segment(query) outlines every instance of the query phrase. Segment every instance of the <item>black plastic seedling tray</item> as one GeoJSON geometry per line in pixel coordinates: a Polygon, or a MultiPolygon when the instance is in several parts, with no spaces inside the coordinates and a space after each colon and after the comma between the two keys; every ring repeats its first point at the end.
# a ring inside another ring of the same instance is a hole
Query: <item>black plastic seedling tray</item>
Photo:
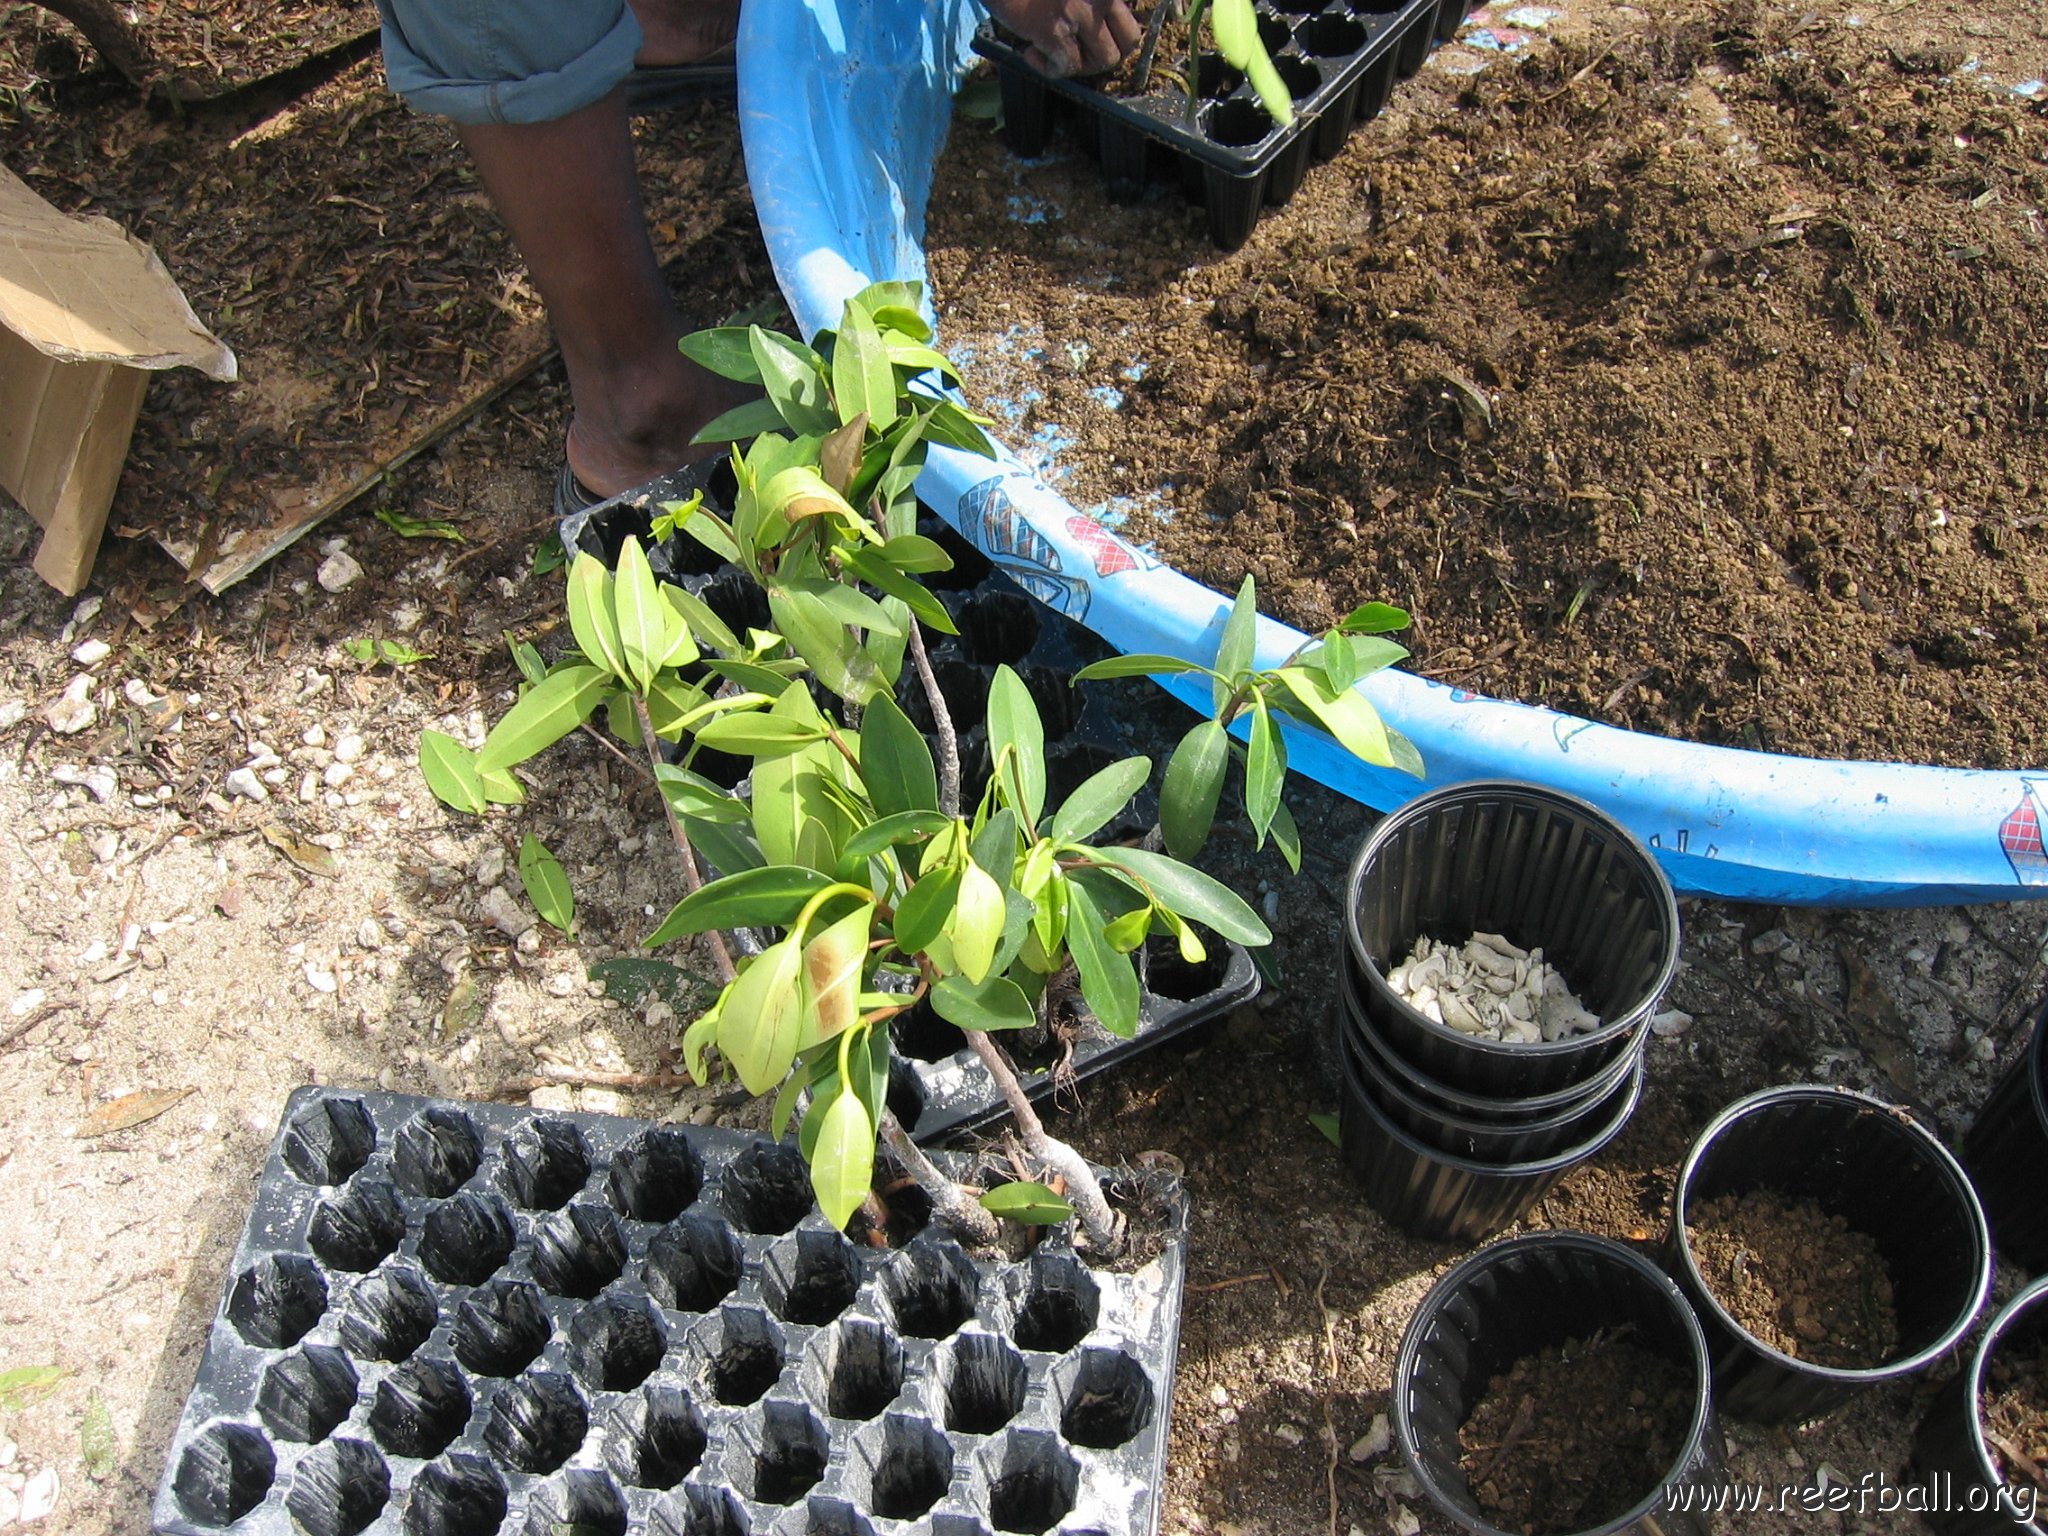
{"type": "Polygon", "coordinates": [[[795,1149],[745,1133],[314,1087],[294,1093],[265,1165],[191,1396],[171,1443],[153,1517],[158,1533],[335,1536],[749,1536],[1153,1532],[1157,1526],[1184,1275],[1185,1208],[1177,1189],[1150,1192],[1169,1229],[1159,1255],[1129,1274],[1088,1269],[1057,1232],[1021,1261],[978,1260],[933,1226],[888,1249],[860,1244],[823,1224],[795,1149]]]}
{"type": "MultiPolygon", "coordinates": [[[[927,635],[933,670],[955,723],[962,763],[962,805],[975,805],[991,771],[984,722],[989,685],[1000,665],[1014,666],[1038,705],[1046,737],[1048,806],[1055,806],[1091,775],[1123,756],[1143,752],[1162,764],[1190,722],[1185,709],[1144,678],[1072,686],[1075,670],[1112,652],[1096,635],[1026,593],[969,543],[933,517],[918,530],[943,544],[955,567],[925,579],[956,623],[957,636],[927,635]]],[[[1246,950],[1209,935],[1205,962],[1190,967],[1164,938],[1150,942],[1141,974],[1140,1021],[1133,1038],[1120,1040],[1086,1018],[1064,1039],[1015,1031],[1003,1037],[1028,1096],[1038,1101],[1255,998],[1261,980],[1246,950]]],[[[958,1029],[921,1006],[892,1023],[898,1053],[890,1090],[891,1107],[920,1143],[939,1143],[984,1128],[1008,1114],[998,1088],[958,1029]]],[[[659,546],[653,564],[660,577],[691,589],[736,630],[771,625],[765,599],[751,579],[682,535],[659,546]]],[[[613,562],[628,533],[646,537],[647,510],[620,505],[564,525],[564,545],[613,562]]],[[[1103,835],[1104,841],[1135,840],[1157,819],[1156,796],[1148,790],[1103,835]]],[[[906,714],[929,734],[932,711],[907,668],[897,693],[906,714]]],[[[747,764],[729,759],[722,767],[736,780],[747,764]]]]}
{"type": "MultiPolygon", "coordinates": [[[[1295,121],[1283,129],[1275,124],[1241,74],[1212,52],[1199,59],[1195,108],[1172,82],[1162,82],[1144,97],[1121,98],[1080,79],[1048,79],[1026,61],[1023,51],[991,24],[979,29],[973,47],[998,67],[1005,142],[1024,159],[1041,155],[1050,139],[1057,107],[1070,109],[1103,169],[1111,198],[1135,202],[1151,180],[1178,177],[1191,199],[1205,204],[1212,242],[1233,251],[1247,240],[1263,207],[1284,205],[1299,186],[1311,162],[1333,157],[1355,125],[1369,120],[1384,107],[1397,80],[1415,74],[1436,42],[1451,38],[1469,8],[1465,0],[1257,0],[1261,36],[1294,100],[1295,121]]],[[[1186,61],[1161,58],[1154,65],[1182,68],[1186,61]]]]}

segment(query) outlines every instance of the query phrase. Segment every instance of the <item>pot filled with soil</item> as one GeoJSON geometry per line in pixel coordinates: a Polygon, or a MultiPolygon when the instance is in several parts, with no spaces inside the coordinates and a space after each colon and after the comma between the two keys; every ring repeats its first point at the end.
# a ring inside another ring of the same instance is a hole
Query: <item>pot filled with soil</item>
{"type": "Polygon", "coordinates": [[[2035,1016],[2027,1050],[2002,1075],[1964,1139],[1961,1156],[1984,1207],[1998,1253],[2033,1272],[2048,1268],[2048,1003],[2035,1016]]]}
{"type": "Polygon", "coordinates": [[[1816,1086],[1785,1086],[1754,1093],[1723,1110],[1696,1139],[1678,1175],[1663,1261],[1698,1309],[1713,1355],[1716,1398],[1727,1413],[1763,1421],[1801,1421],[1820,1416],[1865,1387],[1912,1375],[1955,1346],[1986,1298],[1991,1276],[1989,1237],[1975,1194],[1955,1157],[1903,1111],[1858,1093],[1816,1086]]]}
{"type": "Polygon", "coordinates": [[[1455,1266],[1427,1293],[1406,1330],[1395,1365],[1392,1421],[1404,1457],[1432,1503],[1464,1527],[1480,1533],[1707,1532],[1707,1516],[1673,1509],[1691,1489],[1716,1489],[1725,1479],[1705,1340],[1698,1320],[1674,1284],[1647,1258],[1613,1240],[1579,1233],[1545,1231],[1490,1246],[1455,1266]]]}
{"type": "Polygon", "coordinates": [[[1994,1317],[1965,1366],[1941,1391],[1920,1423],[1915,1442],[1913,1465],[1930,1488],[1941,1478],[1952,1491],[1948,1511],[1929,1514],[1929,1523],[1948,1536],[2043,1531],[2042,1514],[2048,1507],[2048,1278],[2021,1291],[1994,1317]]]}
{"type": "Polygon", "coordinates": [[[1672,889],[1658,864],[1626,830],[1585,801],[1552,790],[1506,781],[1482,781],[1446,787],[1419,797],[1379,822],[1352,862],[1345,906],[1347,983],[1363,1020],[1399,1059],[1451,1088],[1516,1098],[1584,1083],[1633,1047],[1676,973],[1680,926],[1672,889]]]}
{"type": "Polygon", "coordinates": [[[1618,1135],[1639,1102],[1643,1083],[1641,1060],[1596,1107],[1597,1113],[1569,1122],[1562,1147],[1517,1155],[1511,1150],[1490,1158],[1452,1152],[1404,1128],[1375,1096],[1357,1052],[1343,1048],[1345,1082],[1339,1110],[1340,1140],[1345,1161],[1362,1186],[1368,1203],[1390,1222],[1419,1237],[1458,1242],[1479,1241],[1520,1218],[1576,1166],[1595,1155],[1618,1135]]]}

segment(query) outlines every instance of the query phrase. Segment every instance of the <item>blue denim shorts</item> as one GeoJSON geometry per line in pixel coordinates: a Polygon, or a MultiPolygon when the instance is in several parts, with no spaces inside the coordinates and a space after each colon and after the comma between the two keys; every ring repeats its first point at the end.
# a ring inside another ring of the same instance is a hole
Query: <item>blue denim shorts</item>
{"type": "Polygon", "coordinates": [[[545,122],[560,118],[603,97],[632,70],[642,31],[624,0],[378,0],[386,72],[391,89],[414,108],[465,124],[545,122]]]}

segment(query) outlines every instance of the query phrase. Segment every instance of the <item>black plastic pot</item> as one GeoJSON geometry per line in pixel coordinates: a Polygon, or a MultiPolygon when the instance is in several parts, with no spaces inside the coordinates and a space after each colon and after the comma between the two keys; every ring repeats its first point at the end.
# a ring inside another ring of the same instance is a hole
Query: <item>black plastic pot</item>
{"type": "Polygon", "coordinates": [[[1386,1059],[1368,1033],[1347,1032],[1339,1036],[1348,1090],[1371,1099],[1394,1124],[1426,1144],[1460,1157],[1494,1165],[1533,1161],[1575,1145],[1609,1123],[1616,1111],[1640,1093],[1645,1058],[1640,1050],[1625,1055],[1614,1064],[1621,1069],[1603,1089],[1550,1114],[1508,1123],[1448,1112],[1413,1092],[1401,1069],[1386,1059]]]}
{"type": "Polygon", "coordinates": [[[1444,1084],[1400,1057],[1365,1017],[1357,990],[1340,987],[1337,1013],[1340,1034],[1370,1050],[1391,1070],[1397,1070],[1402,1084],[1411,1096],[1451,1115],[1501,1127],[1562,1114],[1603,1096],[1632,1071],[1634,1063],[1648,1047],[1649,1030],[1640,1027],[1628,1046],[1592,1076],[1581,1082],[1536,1094],[1508,1097],[1466,1091],[1444,1084]]]}
{"type": "Polygon", "coordinates": [[[1498,1528],[1486,1523],[1459,1467],[1459,1431],[1496,1376],[1543,1349],[1625,1323],[1634,1326],[1632,1341],[1689,1373],[1695,1394],[1692,1418],[1683,1445],[1661,1481],[1620,1517],[1596,1528],[1599,1536],[1626,1533],[1660,1536],[1705,1536],[1711,1528],[1707,1513],[1671,1509],[1681,1489],[1713,1490],[1726,1482],[1705,1343],[1698,1321],[1673,1283],[1642,1255],[1612,1240],[1580,1233],[1548,1232],[1522,1236],[1485,1248],[1448,1271],[1421,1301],[1403,1336],[1394,1371],[1393,1425],[1403,1456],[1431,1502],[1466,1529],[1492,1536],[1498,1528]]]}
{"type": "Polygon", "coordinates": [[[1585,1082],[1623,1053],[1660,1003],[1676,971],[1680,936],[1675,897],[1659,865],[1627,831],[1588,803],[1555,791],[1513,782],[1482,780],[1425,793],[1383,819],[1363,843],[1351,866],[1344,916],[1347,943],[1364,1014],[1399,1057],[1447,1086],[1488,1095],[1522,1097],[1585,1082]],[[1591,1033],[1530,1045],[1471,1037],[1426,1017],[1393,992],[1385,977],[1422,935],[1457,944],[1475,932],[1499,933],[1523,948],[1539,948],[1604,1025],[1591,1033]]]}
{"type": "Polygon", "coordinates": [[[1992,1359],[2002,1347],[2039,1349],[2048,1344],[2048,1278],[2024,1289],[2000,1310],[1979,1340],[1964,1369],[1947,1383],[1924,1415],[1916,1434],[1913,1461],[1923,1487],[1947,1492],[1941,1511],[1928,1510],[1927,1521],[1945,1536],[2048,1536],[2041,1510],[2030,1489],[2009,1487],[1993,1463],[1984,1435],[1979,1406],[1992,1359]]]}
{"type": "Polygon", "coordinates": [[[1899,1109],[1846,1089],[1787,1085],[1752,1094],[1723,1109],[1694,1142],[1678,1175],[1663,1261],[1698,1309],[1714,1360],[1716,1401],[1731,1415],[1767,1422],[1803,1421],[1822,1415],[1862,1389],[1912,1375],[1955,1347],[1988,1295],[1992,1269],[1989,1239],[1981,1207],[1962,1168],[1938,1140],[1899,1109]],[[1686,1214],[1696,1203],[1760,1189],[1811,1202],[1873,1239],[1891,1274],[1900,1340],[1897,1357],[1873,1368],[1847,1369],[1807,1363],[1770,1346],[1741,1329],[1704,1281],[1689,1243],[1686,1214]]]}
{"type": "Polygon", "coordinates": [[[1984,1207],[1998,1253],[2034,1273],[2048,1267],[2048,1003],[2034,1019],[2028,1048],[2000,1078],[1964,1139],[1961,1155],[1984,1207]]]}
{"type": "Polygon", "coordinates": [[[1617,1109],[1575,1145],[1521,1161],[1497,1162],[1462,1156],[1431,1145],[1398,1125],[1355,1078],[1355,1067],[1348,1063],[1340,1106],[1340,1138],[1344,1160],[1363,1184],[1366,1200],[1390,1222],[1419,1237],[1467,1243],[1485,1238],[1523,1216],[1574,1167],[1597,1153],[1621,1131],[1640,1098],[1643,1077],[1639,1070],[1628,1078],[1617,1109]]]}

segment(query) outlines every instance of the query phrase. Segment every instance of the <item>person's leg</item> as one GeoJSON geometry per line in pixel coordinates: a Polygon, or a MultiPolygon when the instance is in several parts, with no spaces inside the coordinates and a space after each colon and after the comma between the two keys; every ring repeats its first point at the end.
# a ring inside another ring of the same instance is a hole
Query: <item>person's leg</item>
{"type": "Polygon", "coordinates": [[[739,15],[739,0],[628,0],[644,37],[635,62],[642,67],[657,67],[729,58],[736,38],[739,15]]]}
{"type": "Polygon", "coordinates": [[[690,364],[676,348],[684,328],[648,240],[624,100],[617,91],[549,123],[464,123],[459,132],[541,295],[561,347],[574,405],[567,455],[577,479],[592,493],[612,495],[716,450],[690,444],[697,429],[744,396],[732,385],[690,364]]]}

